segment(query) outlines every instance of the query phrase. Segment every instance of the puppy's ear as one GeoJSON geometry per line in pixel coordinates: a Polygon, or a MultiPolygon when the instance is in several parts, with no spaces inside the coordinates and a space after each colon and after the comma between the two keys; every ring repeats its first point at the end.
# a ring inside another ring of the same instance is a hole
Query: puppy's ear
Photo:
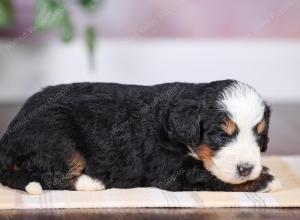
{"type": "Polygon", "coordinates": [[[265,122],[266,126],[264,130],[261,135],[260,139],[259,144],[261,148],[261,152],[265,152],[267,150],[269,139],[268,135],[269,131],[269,127],[271,112],[271,107],[267,105],[265,108],[264,117],[265,122]]]}
{"type": "Polygon", "coordinates": [[[180,102],[175,103],[171,108],[169,118],[169,127],[168,131],[169,135],[172,139],[176,139],[178,141],[187,145],[195,145],[199,142],[200,136],[200,105],[196,101],[190,100],[185,100],[180,102]]]}

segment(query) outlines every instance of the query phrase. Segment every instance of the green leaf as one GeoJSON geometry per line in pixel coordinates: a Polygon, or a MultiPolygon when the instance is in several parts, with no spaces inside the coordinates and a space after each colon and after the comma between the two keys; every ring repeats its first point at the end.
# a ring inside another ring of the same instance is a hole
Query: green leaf
{"type": "Polygon", "coordinates": [[[78,0],[81,6],[85,9],[91,11],[96,10],[98,6],[102,3],[103,0],[78,0]]]}
{"type": "Polygon", "coordinates": [[[86,35],[85,33],[87,47],[89,55],[89,58],[90,68],[94,68],[95,66],[95,58],[96,40],[96,31],[94,27],[90,26],[89,25],[86,29],[86,35]]]}
{"type": "Polygon", "coordinates": [[[67,10],[63,1],[61,0],[37,0],[36,8],[36,12],[35,27],[38,31],[48,31],[61,25],[65,16],[66,16],[67,10]]]}
{"type": "Polygon", "coordinates": [[[86,28],[86,42],[88,50],[90,54],[94,54],[95,49],[96,45],[96,31],[94,27],[90,26],[86,28]]]}
{"type": "Polygon", "coordinates": [[[73,25],[70,20],[69,15],[70,14],[66,13],[63,19],[61,24],[62,32],[62,38],[64,42],[70,42],[74,37],[75,33],[75,29],[73,25]]]}
{"type": "Polygon", "coordinates": [[[13,22],[13,17],[14,11],[13,13],[13,8],[11,0],[0,0],[0,27],[9,27],[13,22]]]}

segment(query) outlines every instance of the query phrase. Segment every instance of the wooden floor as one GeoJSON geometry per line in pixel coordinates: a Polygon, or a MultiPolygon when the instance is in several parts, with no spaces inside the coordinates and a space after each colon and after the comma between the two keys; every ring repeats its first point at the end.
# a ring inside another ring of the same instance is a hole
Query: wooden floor
{"type": "Polygon", "coordinates": [[[257,209],[253,208],[249,209],[239,208],[223,208],[221,209],[93,209],[61,210],[42,210],[6,211],[0,211],[0,219],[13,220],[24,219],[35,220],[45,220],[49,219],[54,220],[98,220],[102,219],[109,220],[183,220],[228,220],[226,219],[235,220],[280,220],[293,220],[300,219],[300,213],[299,209],[257,209]]]}
{"type": "MultiPolygon", "coordinates": [[[[40,219],[44,220],[49,219],[57,219],[72,220],[81,219],[94,220],[92,219],[120,220],[155,219],[160,220],[170,219],[174,220],[178,219],[183,220],[206,220],[243,219],[247,220],[262,219],[264,220],[283,219],[287,220],[292,219],[300,219],[300,208],[292,209],[277,209],[271,208],[267,209],[259,208],[238,208],[232,209],[227,208],[225,209],[88,209],[66,210],[35,210],[13,211],[0,211],[0,219],[12,220],[23,219],[29,219],[31,220],[40,219]]],[[[291,154],[300,154],[300,105],[277,105],[273,105],[273,113],[271,121],[270,136],[271,140],[267,154],[291,154]]],[[[18,105],[0,105],[0,136],[2,135],[9,122],[20,108],[18,105]]]]}

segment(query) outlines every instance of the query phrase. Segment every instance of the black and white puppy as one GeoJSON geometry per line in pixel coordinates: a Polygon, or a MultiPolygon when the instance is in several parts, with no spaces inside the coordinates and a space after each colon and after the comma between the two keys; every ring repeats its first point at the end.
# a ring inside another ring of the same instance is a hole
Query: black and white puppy
{"type": "Polygon", "coordinates": [[[153,187],[174,191],[194,190],[203,191],[233,191],[268,192],[280,190],[280,183],[261,163],[261,153],[267,150],[270,108],[257,92],[247,84],[232,80],[225,80],[201,84],[173,83],[150,86],[124,85],[109,83],[81,83],[49,87],[29,98],[2,138],[0,144],[0,182],[4,185],[33,194],[40,194],[43,190],[69,190],[92,191],[114,188],[153,187]]]}

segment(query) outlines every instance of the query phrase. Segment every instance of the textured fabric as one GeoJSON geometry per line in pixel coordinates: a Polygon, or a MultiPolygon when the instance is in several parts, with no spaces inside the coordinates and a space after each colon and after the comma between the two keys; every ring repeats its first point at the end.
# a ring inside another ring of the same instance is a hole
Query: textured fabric
{"type": "Polygon", "coordinates": [[[225,192],[169,192],[153,188],[119,189],[113,189],[96,192],[55,191],[45,191],[42,195],[38,196],[29,195],[24,192],[9,189],[2,186],[0,188],[0,209],[36,209],[67,208],[94,208],[147,207],[193,207],[197,208],[218,207],[300,207],[300,156],[291,156],[287,157],[263,157],[263,164],[270,168],[274,175],[279,178],[283,186],[281,191],[274,193],[247,193],[225,192]]]}

